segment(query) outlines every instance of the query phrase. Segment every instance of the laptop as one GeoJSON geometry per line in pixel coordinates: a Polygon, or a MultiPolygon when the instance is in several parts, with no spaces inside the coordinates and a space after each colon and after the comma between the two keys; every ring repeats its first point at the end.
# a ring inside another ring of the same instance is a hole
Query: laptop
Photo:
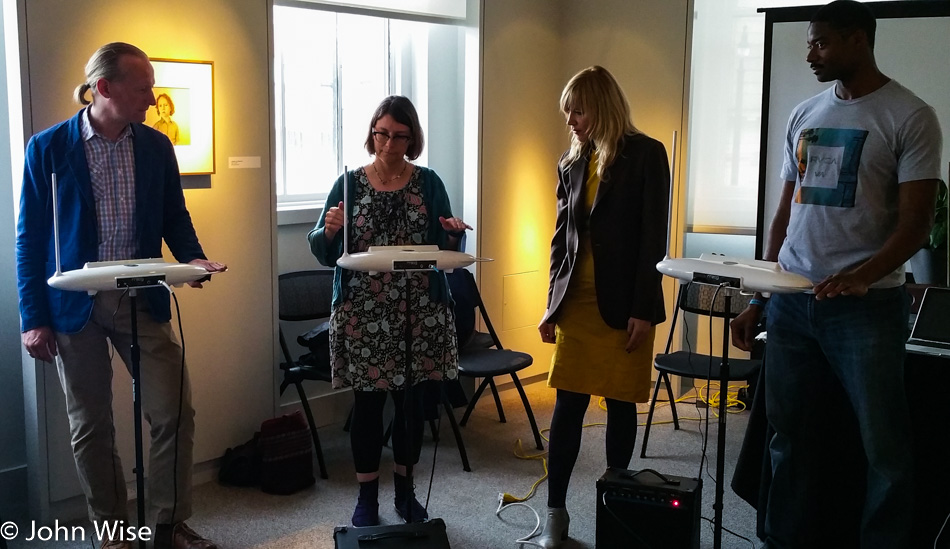
{"type": "Polygon", "coordinates": [[[950,288],[934,287],[927,287],[924,293],[911,334],[906,346],[908,352],[950,357],[950,288]]]}

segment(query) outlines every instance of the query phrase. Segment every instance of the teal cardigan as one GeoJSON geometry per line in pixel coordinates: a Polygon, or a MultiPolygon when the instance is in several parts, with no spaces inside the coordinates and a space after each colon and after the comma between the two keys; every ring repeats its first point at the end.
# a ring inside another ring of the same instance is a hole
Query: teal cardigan
{"type": "MultiPolygon", "coordinates": [[[[311,252],[321,264],[335,268],[332,304],[334,308],[343,301],[345,284],[351,276],[351,271],[345,270],[336,264],[337,259],[343,255],[343,232],[339,231],[329,243],[324,236],[326,211],[331,207],[337,206],[343,199],[343,176],[341,175],[335,182],[328,196],[322,213],[316,225],[308,235],[311,252]]],[[[423,202],[426,206],[429,223],[424,244],[436,244],[441,249],[448,249],[448,235],[439,222],[439,217],[452,217],[448,196],[441,178],[431,169],[419,166],[415,167],[420,173],[423,202]]],[[[433,271],[428,274],[430,299],[443,303],[452,304],[445,275],[442,271],[433,271]]],[[[348,196],[351,201],[356,195],[356,171],[349,171],[348,176],[348,196]]]]}

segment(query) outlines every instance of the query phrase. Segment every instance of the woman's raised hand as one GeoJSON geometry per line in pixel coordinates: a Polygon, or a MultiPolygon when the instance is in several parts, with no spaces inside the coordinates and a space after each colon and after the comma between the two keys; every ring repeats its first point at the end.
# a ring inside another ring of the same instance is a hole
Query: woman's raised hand
{"type": "Polygon", "coordinates": [[[326,213],[324,221],[324,232],[326,240],[329,241],[333,239],[337,233],[343,226],[345,222],[344,205],[341,200],[338,205],[329,209],[326,213]]]}

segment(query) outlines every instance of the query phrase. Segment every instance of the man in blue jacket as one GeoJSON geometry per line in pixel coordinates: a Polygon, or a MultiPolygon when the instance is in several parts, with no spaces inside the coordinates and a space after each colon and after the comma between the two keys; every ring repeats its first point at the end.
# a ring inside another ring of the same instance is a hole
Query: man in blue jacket
{"type": "MultiPolygon", "coordinates": [[[[161,257],[163,240],[178,261],[198,265],[212,273],[226,270],[226,265],[206,260],[185,205],[174,148],[166,136],[142,124],[154,101],[154,72],[145,53],[130,44],[112,43],[99,48],[86,65],[86,82],[76,89],[76,100],[87,106],[70,119],[34,135],[27,147],[16,244],[17,270],[22,340],[31,357],[56,364],[66,397],[73,452],[92,521],[101,524],[105,521],[128,521],[126,482],[115,444],[112,404],[110,341],[128,368],[131,363],[131,300],[122,292],[101,292],[94,295],[54,289],[45,282],[56,270],[52,215],[51,178],[57,178],[62,271],[80,268],[87,262],[161,257]]],[[[140,292],[144,299],[137,300],[143,413],[151,428],[148,487],[150,517],[156,519],[155,547],[210,549],[216,545],[192,532],[183,521],[191,515],[191,475],[195,417],[181,347],[171,331],[169,298],[164,288],[154,288],[140,292]]],[[[106,537],[101,548],[128,549],[132,545],[118,536],[106,537]]]]}

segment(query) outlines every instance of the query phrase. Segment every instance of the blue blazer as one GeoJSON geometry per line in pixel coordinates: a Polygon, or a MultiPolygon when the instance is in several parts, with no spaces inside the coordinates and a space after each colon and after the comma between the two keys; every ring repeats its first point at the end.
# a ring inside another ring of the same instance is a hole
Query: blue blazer
{"type": "MultiPolygon", "coordinates": [[[[45,325],[60,333],[75,333],[83,328],[91,315],[93,298],[84,292],[62,291],[48,286],[47,280],[56,271],[52,212],[51,175],[56,172],[58,185],[59,230],[62,271],[69,271],[98,260],[98,235],[96,207],[80,127],[81,110],[75,116],[33,136],[27,145],[16,241],[17,281],[22,332],[45,325]]],[[[135,229],[138,249],[133,259],[161,258],[163,239],[179,263],[206,258],[198,241],[190,215],[186,209],[177,162],[172,144],[165,135],[142,124],[132,124],[135,171],[135,229]]],[[[162,288],[151,288],[144,291],[152,316],[159,321],[168,321],[171,316],[167,292],[162,288]]]]}

